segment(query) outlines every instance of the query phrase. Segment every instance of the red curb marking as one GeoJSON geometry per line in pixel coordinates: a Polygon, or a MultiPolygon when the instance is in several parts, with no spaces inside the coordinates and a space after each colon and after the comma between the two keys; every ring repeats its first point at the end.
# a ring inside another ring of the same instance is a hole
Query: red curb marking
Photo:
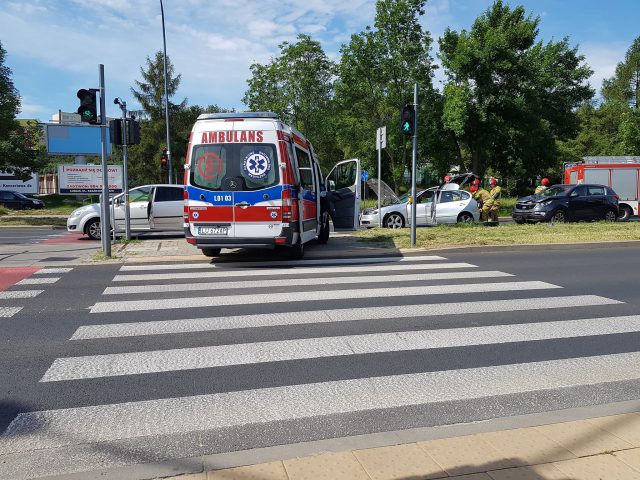
{"type": "Polygon", "coordinates": [[[82,233],[70,232],[62,236],[57,237],[53,237],[37,243],[39,244],[58,244],[73,243],[77,241],[84,236],[82,233]]]}
{"type": "Polygon", "coordinates": [[[41,269],[43,267],[4,267],[0,269],[0,291],[3,291],[12,286],[18,282],[30,276],[41,269]]]}

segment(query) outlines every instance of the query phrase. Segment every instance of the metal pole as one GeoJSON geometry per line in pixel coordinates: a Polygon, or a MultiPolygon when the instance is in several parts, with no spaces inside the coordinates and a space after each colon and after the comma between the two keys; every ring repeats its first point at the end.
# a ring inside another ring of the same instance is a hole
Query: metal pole
{"type": "Polygon", "coordinates": [[[106,124],[105,90],[104,73],[104,65],[100,63],[99,68],[100,109],[101,127],[101,143],[102,177],[102,188],[101,211],[102,215],[101,222],[101,236],[103,253],[107,257],[111,257],[110,222],[109,197],[108,166],[107,163],[106,124]]]}
{"type": "Polygon", "coordinates": [[[127,133],[128,135],[127,121],[126,117],[127,115],[126,102],[122,101],[120,105],[122,111],[123,129],[123,182],[124,194],[123,196],[125,204],[125,236],[126,240],[131,240],[130,221],[130,209],[129,198],[128,175],[128,165],[127,148],[128,140],[127,133]]]}
{"type": "Polygon", "coordinates": [[[414,124],[414,130],[412,150],[412,176],[411,195],[412,199],[411,210],[411,225],[410,240],[411,246],[416,246],[416,175],[417,153],[418,109],[418,86],[416,82],[414,85],[414,109],[415,113],[414,124]]]}
{"type": "Polygon", "coordinates": [[[378,198],[378,209],[379,223],[379,227],[382,227],[381,199],[381,157],[382,129],[378,128],[377,132],[378,140],[377,138],[378,156],[378,190],[377,194],[378,198]]]}
{"type": "Polygon", "coordinates": [[[163,44],[164,54],[163,58],[164,68],[164,90],[165,106],[166,128],[166,141],[167,155],[168,177],[168,183],[173,184],[172,173],[172,166],[170,142],[169,106],[168,97],[168,85],[167,62],[166,44],[165,25],[163,5],[162,0],[160,0],[162,22],[163,44]]]}

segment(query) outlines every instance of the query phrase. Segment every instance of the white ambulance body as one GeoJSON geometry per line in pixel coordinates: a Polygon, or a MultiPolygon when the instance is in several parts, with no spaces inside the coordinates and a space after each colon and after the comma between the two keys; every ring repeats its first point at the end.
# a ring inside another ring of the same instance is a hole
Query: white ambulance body
{"type": "Polygon", "coordinates": [[[325,182],[312,146],[301,133],[283,123],[276,114],[268,112],[201,114],[192,129],[185,168],[185,233],[187,241],[201,249],[206,256],[217,256],[222,248],[273,248],[277,246],[289,247],[291,255],[299,258],[303,256],[305,243],[318,238],[321,244],[328,242],[331,219],[336,228],[352,229],[357,228],[360,197],[360,163],[357,159],[342,161],[333,168],[325,182]]]}

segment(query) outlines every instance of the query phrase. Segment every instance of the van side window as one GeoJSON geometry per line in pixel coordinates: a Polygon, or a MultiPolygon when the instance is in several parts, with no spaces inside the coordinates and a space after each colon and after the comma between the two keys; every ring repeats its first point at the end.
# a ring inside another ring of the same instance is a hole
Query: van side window
{"type": "Polygon", "coordinates": [[[295,149],[296,153],[296,157],[298,162],[298,172],[300,179],[301,187],[307,190],[314,191],[313,184],[313,176],[310,159],[308,153],[296,147],[295,149]]]}

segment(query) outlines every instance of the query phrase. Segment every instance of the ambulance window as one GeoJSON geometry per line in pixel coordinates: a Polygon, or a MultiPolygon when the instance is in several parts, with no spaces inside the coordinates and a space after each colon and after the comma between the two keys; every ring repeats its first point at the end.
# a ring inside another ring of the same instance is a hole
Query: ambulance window
{"type": "Polygon", "coordinates": [[[353,187],[356,182],[356,164],[353,160],[352,161],[337,165],[334,169],[331,175],[331,179],[335,182],[335,186],[336,190],[353,187]]]}
{"type": "Polygon", "coordinates": [[[266,144],[228,143],[226,144],[212,144],[198,145],[194,147],[191,166],[191,181],[193,185],[212,190],[221,190],[223,182],[233,180],[238,185],[240,190],[255,190],[270,187],[279,183],[279,173],[278,160],[275,145],[266,144]]]}
{"type": "Polygon", "coordinates": [[[298,166],[298,172],[302,188],[313,191],[313,175],[311,167],[310,159],[308,153],[296,147],[295,149],[298,166]]]}

